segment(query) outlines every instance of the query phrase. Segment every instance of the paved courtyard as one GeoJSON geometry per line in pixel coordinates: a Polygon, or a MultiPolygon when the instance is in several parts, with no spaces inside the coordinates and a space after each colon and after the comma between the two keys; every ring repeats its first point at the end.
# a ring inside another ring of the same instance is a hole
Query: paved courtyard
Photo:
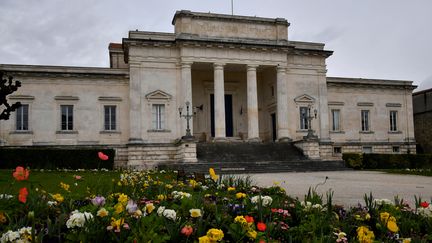
{"type": "Polygon", "coordinates": [[[325,200],[325,193],[331,188],[334,192],[333,203],[349,206],[355,206],[359,201],[364,205],[363,197],[365,193],[369,194],[371,192],[375,198],[384,198],[392,200],[397,195],[412,205],[414,201],[414,195],[420,196],[424,199],[431,200],[432,196],[432,177],[409,175],[388,174],[383,172],[369,171],[332,171],[330,172],[298,172],[262,174],[252,174],[251,177],[259,186],[271,186],[276,182],[287,191],[289,195],[303,199],[309,187],[314,188],[317,184],[323,183],[327,175],[328,178],[325,184],[317,187],[319,193],[324,195],[323,199],[325,200]]]}

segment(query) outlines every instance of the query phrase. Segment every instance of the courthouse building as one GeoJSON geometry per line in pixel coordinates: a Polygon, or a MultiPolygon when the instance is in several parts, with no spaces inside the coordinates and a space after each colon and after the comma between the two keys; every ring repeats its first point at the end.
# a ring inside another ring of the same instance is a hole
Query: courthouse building
{"type": "Polygon", "coordinates": [[[155,166],[159,161],[186,162],[196,162],[196,145],[204,142],[245,143],[287,142],[295,144],[311,159],[335,159],[345,152],[388,153],[405,153],[415,151],[412,99],[413,84],[409,81],[330,77],[326,75],[326,60],[333,52],[324,48],[324,44],[289,40],[288,20],[281,18],[267,18],[194,12],[182,10],[176,12],[172,21],[174,33],[130,31],[129,36],[118,43],[109,44],[110,68],[19,65],[1,64],[0,69],[22,82],[22,87],[7,98],[11,101],[19,101],[24,105],[7,120],[0,123],[0,136],[3,146],[100,146],[116,148],[116,165],[143,168],[155,166]],[[183,108],[182,115],[187,115],[186,102],[190,102],[189,112],[194,115],[190,122],[190,129],[196,140],[180,140],[185,135],[187,126],[185,118],[179,116],[179,108],[183,108]],[[308,130],[313,130],[313,136],[306,137],[308,130]]]}

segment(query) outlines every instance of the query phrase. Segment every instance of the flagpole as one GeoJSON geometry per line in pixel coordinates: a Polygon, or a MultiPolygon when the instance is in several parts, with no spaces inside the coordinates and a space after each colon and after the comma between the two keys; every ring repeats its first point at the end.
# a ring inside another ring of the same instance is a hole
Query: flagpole
{"type": "Polygon", "coordinates": [[[233,16],[233,0],[231,0],[231,8],[232,12],[231,10],[233,16]]]}

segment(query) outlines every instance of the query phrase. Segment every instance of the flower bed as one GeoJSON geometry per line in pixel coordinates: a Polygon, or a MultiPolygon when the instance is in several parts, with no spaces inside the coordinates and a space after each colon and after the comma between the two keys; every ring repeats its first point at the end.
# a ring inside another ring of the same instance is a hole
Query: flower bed
{"type": "MultiPolygon", "coordinates": [[[[371,195],[365,197],[365,205],[351,208],[333,205],[331,191],[324,198],[310,189],[303,200],[290,198],[280,186],[261,188],[256,186],[246,177],[219,176],[211,169],[208,176],[186,177],[173,172],[157,171],[125,172],[115,179],[110,186],[87,188],[86,192],[78,195],[73,193],[74,187],[63,182],[58,185],[58,190],[45,191],[41,185],[26,185],[14,193],[6,194],[0,191],[0,242],[30,241],[45,242],[63,242],[67,241],[98,242],[357,242],[411,242],[432,242],[432,207],[429,202],[416,197],[416,206],[411,208],[401,200],[374,200],[371,195]]],[[[29,170],[19,167],[10,175],[10,181],[18,185],[32,176],[29,170]]],[[[78,172],[75,179],[79,181],[83,179],[78,172]]]]}

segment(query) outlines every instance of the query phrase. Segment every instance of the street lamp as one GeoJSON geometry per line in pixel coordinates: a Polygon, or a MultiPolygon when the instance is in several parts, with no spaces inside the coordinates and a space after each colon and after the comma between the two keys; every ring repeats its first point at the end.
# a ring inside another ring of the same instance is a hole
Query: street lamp
{"type": "Polygon", "coordinates": [[[305,114],[302,115],[306,116],[308,123],[308,131],[307,135],[302,138],[307,139],[315,139],[319,138],[315,135],[314,134],[314,130],[312,128],[312,122],[311,124],[312,119],[316,119],[317,117],[317,111],[318,110],[314,109],[314,113],[313,116],[311,112],[312,106],[313,105],[308,105],[308,112],[305,114]]]}
{"type": "Polygon", "coordinates": [[[186,120],[187,127],[186,128],[186,135],[181,137],[184,140],[193,140],[194,138],[195,137],[191,134],[190,125],[190,121],[196,113],[195,111],[195,107],[193,108],[194,110],[192,114],[190,112],[190,105],[191,105],[189,101],[186,101],[185,106],[186,104],[186,114],[182,114],[183,108],[183,107],[178,107],[180,119],[181,117],[185,118],[186,120]]]}

